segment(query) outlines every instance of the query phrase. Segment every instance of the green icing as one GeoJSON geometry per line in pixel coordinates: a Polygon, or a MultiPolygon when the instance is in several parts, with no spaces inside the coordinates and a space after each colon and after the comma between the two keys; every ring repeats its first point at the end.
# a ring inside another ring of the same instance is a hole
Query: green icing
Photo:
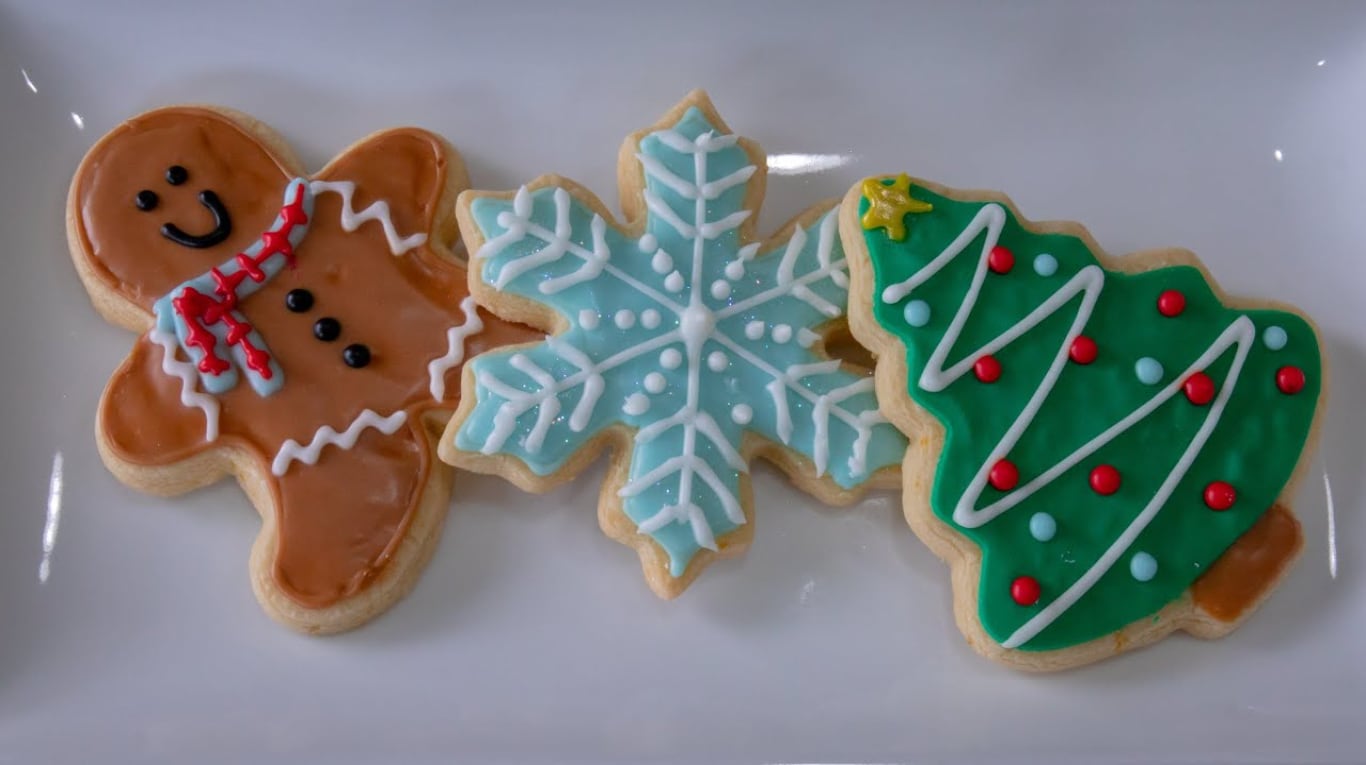
{"type": "MultiPolygon", "coordinates": [[[[1311,428],[1320,387],[1320,355],[1314,331],[1299,315],[1275,310],[1238,311],[1222,306],[1197,269],[1180,265],[1134,274],[1107,272],[1094,312],[1081,332],[1098,342],[1099,356],[1089,366],[1068,362],[1035,420],[1007,456],[1020,468],[1020,487],[1138,408],[1191,366],[1238,316],[1250,317],[1256,333],[1228,404],[1205,445],[1156,515],[1112,566],[1070,607],[1019,648],[1034,651],[1061,649],[1091,640],[1153,615],[1182,594],[1275,501],[1294,470],[1311,428]],[[1204,486],[1217,479],[1234,485],[1238,498],[1232,509],[1216,513],[1203,503],[1204,486]],[[1277,369],[1293,364],[1307,375],[1303,391],[1289,396],[1276,388],[1277,369]],[[1152,580],[1139,583],[1130,572],[1130,559],[1141,550],[1155,557],[1158,567],[1152,580]],[[1164,318],[1155,307],[1160,293],[1178,289],[1187,299],[1183,314],[1164,318]],[[1161,382],[1146,386],[1135,376],[1135,362],[1144,356],[1158,360],[1164,371],[1161,382]],[[1279,351],[1268,348],[1261,335],[1270,326],[1281,326],[1289,340],[1279,351]]],[[[911,277],[950,245],[989,201],[959,201],[913,186],[913,197],[933,204],[933,212],[907,215],[908,237],[897,243],[880,228],[863,232],[875,276],[874,317],[905,345],[911,398],[946,425],[946,436],[931,495],[932,512],[980,547],[979,619],[987,634],[1002,644],[1083,576],[1150,502],[1210,413],[1178,393],[1138,423],[1025,500],[983,525],[968,529],[952,520],[959,498],[1041,383],[1083,301],[1080,293],[1016,341],[994,353],[1004,372],[995,384],[981,383],[971,371],[935,393],[922,390],[916,382],[961,304],[980,261],[985,231],[940,271],[892,305],[881,301],[882,289],[911,277]],[[1090,490],[1088,472],[1099,464],[1112,464],[1122,473],[1122,488],[1109,497],[1090,490]],[[1039,580],[1043,595],[1034,606],[1019,606],[1010,596],[1011,581],[1025,574],[1039,580]],[[1043,510],[1057,519],[1056,535],[1042,543],[1030,535],[1030,517],[1043,510]],[[904,309],[912,299],[928,302],[930,320],[919,328],[908,325],[904,309]]],[[[1027,232],[1008,209],[999,244],[1013,251],[1016,263],[1007,275],[988,272],[976,303],[943,365],[948,368],[1025,317],[1084,267],[1099,264],[1084,242],[1074,236],[1027,232]],[[1034,257],[1051,253],[1059,265],[1050,277],[1035,273],[1034,257]]],[[[1235,343],[1204,369],[1222,390],[1238,347],[1235,343]]],[[[987,485],[973,508],[982,508],[1006,494],[987,485]]]]}

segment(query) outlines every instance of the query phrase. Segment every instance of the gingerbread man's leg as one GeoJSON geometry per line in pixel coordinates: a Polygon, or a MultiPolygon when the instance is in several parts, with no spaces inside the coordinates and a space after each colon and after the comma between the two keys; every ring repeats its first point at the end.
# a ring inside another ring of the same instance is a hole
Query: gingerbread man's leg
{"type": "Polygon", "coordinates": [[[409,420],[390,436],[374,428],[364,430],[352,448],[329,444],[318,453],[316,464],[294,461],[268,484],[246,487],[256,501],[260,492],[272,492],[274,500],[263,496],[256,506],[270,509],[252,555],[253,584],[260,599],[277,618],[305,632],[344,631],[371,618],[409,591],[436,544],[450,494],[451,470],[433,459],[432,437],[420,421],[409,420]]]}

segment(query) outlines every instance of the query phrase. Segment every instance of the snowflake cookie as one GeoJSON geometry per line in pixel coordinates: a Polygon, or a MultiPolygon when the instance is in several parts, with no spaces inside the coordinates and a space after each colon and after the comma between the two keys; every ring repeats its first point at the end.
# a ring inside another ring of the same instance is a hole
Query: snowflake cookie
{"type": "Polygon", "coordinates": [[[764,195],[764,155],[757,145],[729,133],[704,94],[696,91],[652,127],[627,139],[619,172],[627,221],[619,225],[598,198],[570,181],[549,175],[507,195],[467,192],[459,199],[460,228],[473,255],[471,293],[495,314],[552,331],[546,342],[482,355],[465,368],[463,402],[439,446],[442,459],[471,469],[503,475],[532,491],[576,475],[606,446],[618,450],[601,499],[600,520],[606,534],[637,549],[651,587],[664,598],[679,594],[715,555],[741,553],[751,537],[752,505],[747,472],[753,456],[767,457],[823,501],[849,503],[867,486],[895,484],[905,440],[879,413],[871,374],[826,355],[824,339],[841,326],[847,298],[847,274],[835,210],[828,204],[803,214],[767,243],[753,241],[754,218],[764,195]]]}
{"type": "Polygon", "coordinates": [[[1158,640],[1177,628],[1211,638],[1232,631],[1277,584],[1303,544],[1300,527],[1287,502],[1314,440],[1325,393],[1320,343],[1311,321],[1285,306],[1224,296],[1190,253],[1173,249],[1110,259],[1078,224],[1025,222],[1001,195],[950,190],[902,176],[867,179],[850,191],[841,212],[841,230],[851,265],[851,322],[856,338],[878,355],[878,390],[885,412],[907,433],[919,433],[907,461],[905,511],[914,531],[954,567],[956,620],[978,652],[1023,669],[1056,669],[1083,664],[1158,640]]]}

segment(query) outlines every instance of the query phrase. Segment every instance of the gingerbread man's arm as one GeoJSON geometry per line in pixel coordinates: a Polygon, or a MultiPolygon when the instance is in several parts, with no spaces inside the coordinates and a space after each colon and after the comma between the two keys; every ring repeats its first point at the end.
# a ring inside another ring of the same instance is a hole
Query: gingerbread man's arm
{"type": "Polygon", "coordinates": [[[254,554],[259,563],[252,568],[269,574],[256,582],[261,599],[281,618],[308,632],[325,620],[328,630],[347,628],[333,614],[318,620],[327,610],[344,609],[359,623],[410,586],[436,541],[449,492],[450,470],[433,459],[429,436],[421,421],[409,417],[389,435],[376,426],[365,429],[351,447],[333,442],[316,451],[316,464],[290,462],[277,482],[274,518],[268,518],[254,554]]]}
{"type": "Polygon", "coordinates": [[[429,296],[420,310],[415,302],[406,312],[407,332],[445,339],[425,363],[432,381],[431,396],[409,411],[415,415],[434,406],[454,408],[459,393],[461,364],[486,349],[543,339],[544,333],[500,320],[482,309],[477,310],[469,295],[465,270],[450,257],[449,246],[456,239],[455,196],[468,185],[465,171],[458,153],[438,136],[412,127],[377,132],[352,146],[319,172],[314,183],[316,196],[315,219],[326,224],[340,216],[343,228],[377,239],[376,245],[396,255],[395,263],[405,278],[429,296]]]}
{"type": "Polygon", "coordinates": [[[213,482],[227,469],[230,457],[211,449],[222,444],[219,400],[199,390],[193,366],[180,355],[173,339],[160,337],[154,332],[140,338],[125,361],[111,377],[100,401],[98,417],[98,441],[107,462],[123,482],[154,494],[173,495],[213,482]],[[202,469],[185,469],[187,461],[203,460],[202,469]]]}
{"type": "Polygon", "coordinates": [[[436,245],[439,251],[456,239],[456,228],[453,207],[456,194],[468,185],[466,171],[458,153],[439,136],[417,128],[398,128],[375,133],[351,146],[316,175],[315,191],[321,191],[322,215],[332,214],[326,200],[333,196],[343,205],[342,222],[347,229],[362,227],[383,233],[386,245],[394,255],[421,250],[420,244],[436,245]]]}

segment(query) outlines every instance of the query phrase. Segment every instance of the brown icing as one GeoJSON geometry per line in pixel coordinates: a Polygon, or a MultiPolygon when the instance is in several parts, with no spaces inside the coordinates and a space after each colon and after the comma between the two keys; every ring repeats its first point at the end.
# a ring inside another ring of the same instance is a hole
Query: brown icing
{"type": "Polygon", "coordinates": [[[1192,597],[1196,606],[1215,619],[1226,622],[1235,621],[1249,608],[1255,605],[1295,557],[1302,546],[1302,536],[1299,522],[1290,510],[1278,504],[1265,513],[1251,528],[1235,541],[1191,587],[1192,597]]]}
{"type": "MultiPolygon", "coordinates": [[[[243,380],[220,397],[220,438],[205,442],[205,417],[198,409],[181,405],[179,379],[162,372],[163,350],[143,336],[111,380],[101,403],[102,436],[122,460],[144,465],[168,465],[220,446],[246,449],[269,479],[279,534],[274,577],[283,592],[305,607],[323,608],[358,592],[382,569],[406,533],[433,462],[422,413],[456,408],[460,389],[458,364],[447,372],[445,401],[433,402],[427,364],[448,352],[447,329],[466,322],[459,303],[468,294],[464,268],[425,244],[394,257],[379,222],[369,221],[348,234],[341,226],[342,199],[337,193],[318,193],[307,235],[296,250],[296,262],[240,303],[240,310],[259,331],[285,375],[282,389],[263,399],[243,380]],[[280,479],[270,475],[271,462],[287,438],[306,445],[322,425],[342,431],[367,408],[383,416],[403,409],[409,420],[392,436],[366,429],[352,449],[325,446],[315,466],[294,461],[280,479]],[[346,366],[341,350],[353,342],[367,345],[373,358],[363,369],[346,366]],[[321,317],[335,317],[343,327],[336,342],[316,340],[311,327],[321,317]],[[294,288],[308,289],[316,300],[306,313],[288,311],[284,295],[294,288]]],[[[280,211],[285,185],[295,173],[252,135],[218,112],[174,107],[126,121],[91,150],[75,182],[73,205],[81,252],[100,282],[146,310],[150,327],[152,303],[181,283],[221,264],[256,241],[280,211]],[[214,190],[231,214],[233,231],[224,243],[204,249],[185,248],[161,236],[160,225],[170,221],[193,233],[212,229],[212,215],[197,199],[203,189],[214,190]],[[134,205],[135,195],[145,188],[160,196],[156,209],[144,212],[134,205]],[[169,165],[185,166],[189,180],[175,187],[164,179],[169,165]]],[[[428,233],[451,213],[440,208],[450,166],[443,141],[418,129],[398,129],[374,135],[332,162],[315,178],[355,183],[354,211],[384,199],[399,235],[428,233]]],[[[491,347],[536,339],[536,333],[480,313],[485,329],[465,341],[465,359],[491,347]]]]}

